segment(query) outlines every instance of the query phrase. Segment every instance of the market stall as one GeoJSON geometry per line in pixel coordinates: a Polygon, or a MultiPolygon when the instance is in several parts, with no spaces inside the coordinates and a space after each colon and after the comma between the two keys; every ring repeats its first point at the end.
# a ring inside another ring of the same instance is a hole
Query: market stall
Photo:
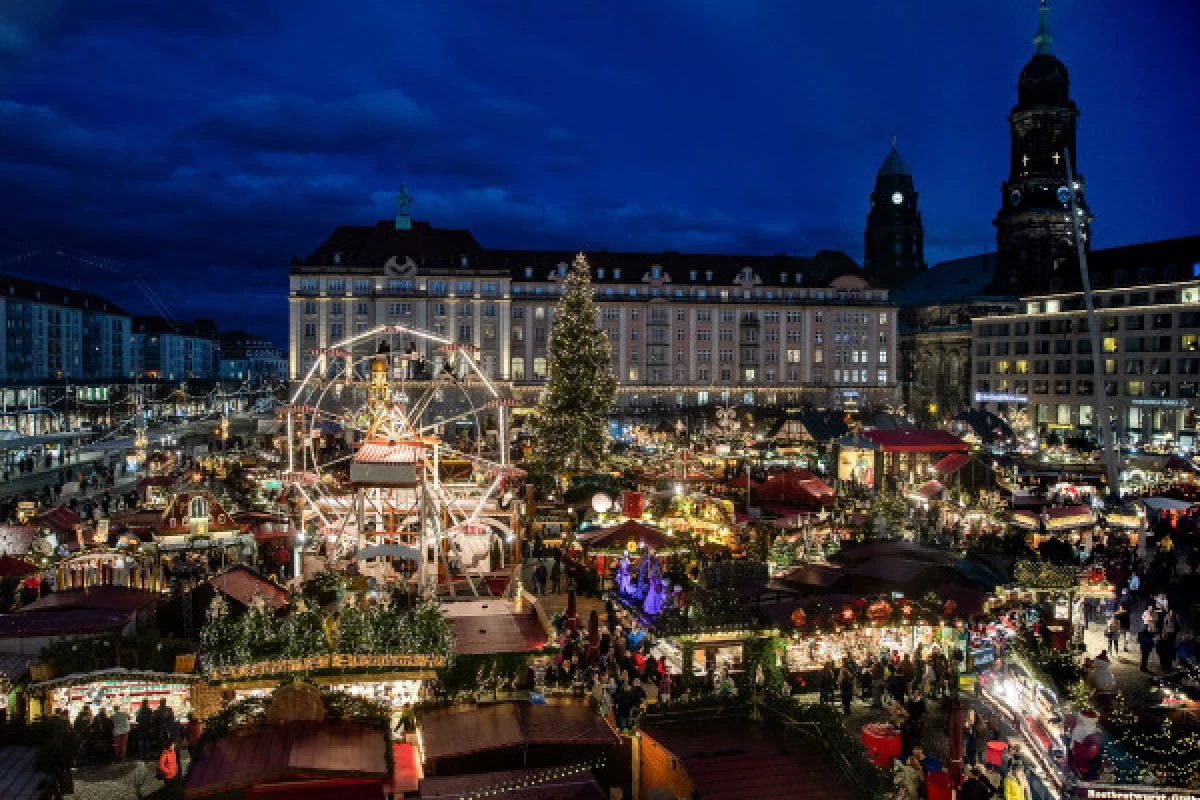
{"type": "Polygon", "coordinates": [[[144,699],[155,709],[164,699],[178,719],[185,719],[192,708],[191,691],[204,680],[198,675],[113,668],[94,672],[73,674],[32,684],[28,687],[29,695],[40,703],[42,714],[51,714],[66,710],[71,720],[75,718],[84,706],[89,706],[94,714],[104,707],[111,711],[118,706],[134,716],[144,699]]]}

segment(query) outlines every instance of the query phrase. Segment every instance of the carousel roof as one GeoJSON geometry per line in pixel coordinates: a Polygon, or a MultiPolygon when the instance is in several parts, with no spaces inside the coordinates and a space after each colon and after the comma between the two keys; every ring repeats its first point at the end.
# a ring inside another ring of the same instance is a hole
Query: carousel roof
{"type": "Polygon", "coordinates": [[[634,520],[628,520],[618,525],[578,535],[578,540],[588,548],[607,548],[626,549],[630,544],[639,545],[643,544],[653,550],[659,550],[668,547],[671,543],[664,531],[659,528],[643,524],[634,520]]]}
{"type": "Polygon", "coordinates": [[[781,502],[785,504],[816,505],[831,505],[835,496],[834,490],[807,470],[793,469],[774,475],[758,488],[758,493],[761,498],[781,502]]]}
{"type": "Polygon", "coordinates": [[[439,709],[420,714],[419,723],[427,762],[504,749],[534,746],[568,746],[574,748],[593,746],[616,746],[621,741],[605,720],[589,707],[581,705],[541,705],[503,703],[487,707],[439,709]]]}

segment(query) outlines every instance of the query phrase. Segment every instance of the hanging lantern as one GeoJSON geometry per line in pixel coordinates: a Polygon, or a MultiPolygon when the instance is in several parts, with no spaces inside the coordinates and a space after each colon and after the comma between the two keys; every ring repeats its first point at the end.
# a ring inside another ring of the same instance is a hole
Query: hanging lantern
{"type": "Polygon", "coordinates": [[[943,610],[943,615],[948,617],[953,616],[957,608],[956,603],[953,599],[948,599],[944,605],[943,610]]]}
{"type": "Polygon", "coordinates": [[[911,603],[905,602],[901,607],[901,614],[906,617],[911,615],[913,609],[911,603]]]}
{"type": "Polygon", "coordinates": [[[807,622],[806,614],[802,608],[796,608],[791,615],[791,621],[794,627],[801,628],[805,626],[807,622]]]}
{"type": "Polygon", "coordinates": [[[847,623],[853,622],[854,618],[854,608],[850,605],[845,605],[841,611],[840,615],[842,620],[847,623]]]}

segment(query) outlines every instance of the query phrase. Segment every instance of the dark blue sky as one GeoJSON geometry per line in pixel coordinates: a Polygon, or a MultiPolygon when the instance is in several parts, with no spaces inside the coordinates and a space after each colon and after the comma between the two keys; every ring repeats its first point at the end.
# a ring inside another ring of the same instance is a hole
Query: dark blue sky
{"type": "MultiPolygon", "coordinates": [[[[0,0],[0,268],[97,289],[137,312],[151,309],[141,291],[115,273],[54,257],[10,261],[31,248],[64,247],[116,260],[144,276],[177,318],[209,317],[284,338],[286,269],[292,255],[310,251],[336,226],[392,216],[394,190],[406,180],[415,199],[414,215],[442,226],[470,228],[485,246],[807,253],[839,247],[860,261],[869,191],[893,133],[916,176],[930,262],[994,247],[993,217],[1008,156],[1007,116],[1036,25],[1034,0],[785,2],[781,0],[650,0],[646,2],[275,2],[0,0]]],[[[1200,106],[1195,88],[1200,14],[1191,0],[1055,0],[1052,17],[1057,53],[1071,71],[1073,97],[1082,109],[1078,158],[1088,184],[1096,247],[1198,233],[1195,210],[1200,106]]]]}

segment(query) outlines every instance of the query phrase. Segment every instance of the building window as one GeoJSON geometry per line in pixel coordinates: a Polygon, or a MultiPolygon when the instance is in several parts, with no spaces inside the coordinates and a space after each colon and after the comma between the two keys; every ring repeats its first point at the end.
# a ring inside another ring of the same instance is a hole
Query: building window
{"type": "Polygon", "coordinates": [[[315,315],[317,312],[317,303],[314,301],[306,301],[304,304],[304,314],[309,315],[315,315]]]}
{"type": "Polygon", "coordinates": [[[544,357],[535,357],[533,360],[533,378],[536,380],[544,380],[547,374],[547,359],[544,357]]]}
{"type": "Polygon", "coordinates": [[[511,376],[513,380],[525,380],[525,361],[524,357],[511,357],[511,376]]]}
{"type": "Polygon", "coordinates": [[[304,328],[304,336],[307,338],[314,338],[316,335],[316,323],[310,323],[305,323],[304,328]]]}

